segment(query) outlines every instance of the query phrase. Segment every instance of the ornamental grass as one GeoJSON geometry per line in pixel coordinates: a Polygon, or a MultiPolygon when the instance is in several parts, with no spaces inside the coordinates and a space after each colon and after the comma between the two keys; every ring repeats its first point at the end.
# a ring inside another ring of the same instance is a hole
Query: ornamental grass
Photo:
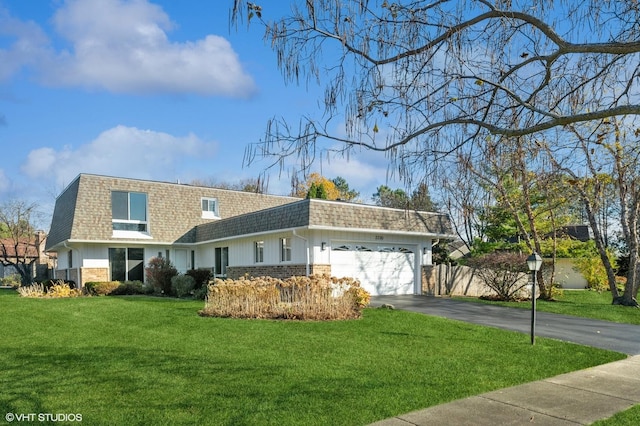
{"type": "Polygon", "coordinates": [[[359,281],[352,278],[338,278],[325,275],[313,275],[308,277],[302,276],[295,276],[284,280],[270,277],[244,278],[236,280],[225,280],[217,279],[209,285],[205,307],[199,314],[204,316],[243,318],[321,320],[355,319],[361,317],[361,310],[368,305],[371,296],[360,285],[359,281]]]}
{"type": "Polygon", "coordinates": [[[83,295],[82,290],[72,288],[67,284],[60,280],[47,289],[43,284],[34,284],[27,286],[19,287],[17,290],[22,297],[37,298],[63,298],[78,297],[83,295]]]}

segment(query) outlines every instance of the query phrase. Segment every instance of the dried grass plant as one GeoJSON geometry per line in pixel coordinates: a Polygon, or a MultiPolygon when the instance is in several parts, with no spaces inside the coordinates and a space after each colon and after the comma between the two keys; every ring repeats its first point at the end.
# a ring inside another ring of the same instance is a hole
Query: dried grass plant
{"type": "Polygon", "coordinates": [[[350,278],[337,278],[326,275],[314,275],[309,277],[297,276],[283,280],[270,277],[244,278],[236,280],[215,279],[213,285],[209,285],[205,308],[199,313],[204,316],[247,318],[294,319],[301,320],[331,320],[360,318],[361,309],[367,305],[370,297],[357,280],[350,278]]]}
{"type": "Polygon", "coordinates": [[[32,298],[45,297],[46,293],[44,286],[41,284],[31,284],[33,285],[19,287],[17,290],[22,297],[28,297],[32,298]]]}
{"type": "Polygon", "coordinates": [[[27,286],[19,287],[17,290],[22,297],[39,298],[61,298],[78,297],[83,295],[82,290],[78,289],[73,289],[67,284],[62,281],[59,281],[48,289],[47,290],[43,284],[34,284],[27,286]]]}

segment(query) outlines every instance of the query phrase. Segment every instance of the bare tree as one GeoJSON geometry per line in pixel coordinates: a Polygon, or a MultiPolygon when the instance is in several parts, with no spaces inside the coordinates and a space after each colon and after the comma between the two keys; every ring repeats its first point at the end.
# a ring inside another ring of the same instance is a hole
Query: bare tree
{"type": "Polygon", "coordinates": [[[634,0],[587,0],[582,2],[538,0],[452,0],[403,2],[324,0],[291,1],[291,15],[273,18],[269,7],[241,0],[233,0],[232,25],[247,21],[264,25],[265,39],[276,53],[279,66],[287,81],[297,83],[316,81],[324,85],[324,115],[320,118],[305,116],[297,129],[276,117],[268,123],[265,140],[249,149],[264,155],[298,155],[304,166],[323,149],[343,152],[355,147],[390,152],[390,157],[406,176],[412,173],[417,159],[423,159],[421,166],[433,164],[433,157],[451,152],[468,141],[488,133],[512,137],[542,132],[571,124],[630,114],[640,114],[637,98],[640,68],[640,4],[634,0]],[[344,120],[344,128],[337,132],[334,121],[344,120]]]}
{"type": "MultiPolygon", "coordinates": [[[[570,128],[617,117],[640,115],[640,3],[636,0],[429,0],[401,1],[291,0],[291,14],[274,18],[268,7],[243,0],[233,0],[231,24],[246,22],[265,26],[265,40],[274,50],[286,81],[297,84],[315,82],[324,87],[322,116],[304,116],[296,128],[278,117],[267,122],[264,140],[249,147],[246,159],[273,155],[280,159],[294,155],[300,160],[302,170],[325,151],[348,155],[357,148],[387,152],[391,168],[408,181],[434,172],[450,154],[463,155],[497,137],[502,140],[526,141],[528,135],[545,140],[551,154],[556,156],[563,140],[572,137],[570,128]]],[[[627,179],[620,188],[631,188],[627,179]]],[[[637,226],[631,215],[629,226],[637,226]]]]}
{"type": "Polygon", "coordinates": [[[14,200],[0,205],[0,263],[5,266],[12,266],[20,274],[23,284],[29,284],[33,277],[33,265],[39,260],[41,241],[37,236],[33,224],[34,220],[37,215],[36,205],[14,200]]]}
{"type": "Polygon", "coordinates": [[[546,150],[554,164],[571,178],[569,182],[578,194],[584,207],[598,252],[607,274],[607,279],[614,303],[629,306],[638,306],[637,297],[640,267],[640,236],[639,232],[640,198],[640,150],[637,139],[640,134],[640,130],[636,130],[631,137],[618,120],[614,119],[602,121],[591,126],[569,126],[576,144],[570,150],[571,143],[562,150],[555,149],[545,142],[538,141],[538,145],[546,150]],[[615,271],[607,252],[607,230],[600,218],[603,211],[608,212],[604,192],[613,180],[618,200],[619,212],[618,216],[624,242],[629,252],[629,266],[626,285],[621,296],[616,284],[615,271]],[[580,157],[579,163],[575,161],[575,157],[580,157]]]}
{"type": "Polygon", "coordinates": [[[198,186],[202,186],[223,189],[256,193],[267,193],[268,182],[263,179],[259,178],[256,179],[252,178],[243,179],[235,183],[231,183],[210,178],[208,179],[195,179],[190,182],[191,185],[198,186]]]}

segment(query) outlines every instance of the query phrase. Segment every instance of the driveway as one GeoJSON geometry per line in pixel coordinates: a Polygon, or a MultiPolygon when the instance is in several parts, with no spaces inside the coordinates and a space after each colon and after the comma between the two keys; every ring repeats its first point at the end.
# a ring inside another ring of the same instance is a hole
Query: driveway
{"type": "MultiPolygon", "coordinates": [[[[391,304],[397,309],[412,311],[430,315],[530,334],[531,328],[531,311],[527,309],[510,308],[470,302],[466,302],[448,298],[416,295],[400,295],[396,296],[371,296],[371,307],[378,307],[384,304],[391,304]]],[[[630,355],[640,355],[640,326],[616,323],[542,312],[538,311],[536,315],[536,335],[624,353],[630,355]]]]}

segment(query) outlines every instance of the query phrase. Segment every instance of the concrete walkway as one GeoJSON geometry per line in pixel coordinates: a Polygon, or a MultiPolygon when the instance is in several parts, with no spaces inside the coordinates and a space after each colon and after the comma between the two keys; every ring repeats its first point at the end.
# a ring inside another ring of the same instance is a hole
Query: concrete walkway
{"type": "MultiPolygon", "coordinates": [[[[386,419],[375,423],[376,426],[440,425],[471,425],[475,426],[516,425],[588,425],[598,420],[604,419],[640,403],[640,327],[538,312],[536,335],[554,338],[617,351],[633,355],[626,359],[538,381],[490,392],[386,419]]],[[[387,303],[396,308],[529,333],[530,329],[530,311],[512,308],[506,308],[442,298],[419,296],[374,296],[370,305],[375,307],[387,303]]]]}

